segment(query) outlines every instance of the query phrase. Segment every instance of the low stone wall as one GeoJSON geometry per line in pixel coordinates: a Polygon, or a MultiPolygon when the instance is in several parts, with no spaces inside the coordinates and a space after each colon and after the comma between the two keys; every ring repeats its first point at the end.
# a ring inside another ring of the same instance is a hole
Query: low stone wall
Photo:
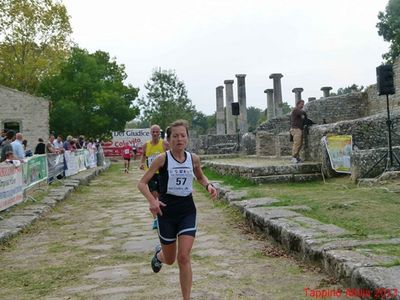
{"type": "Polygon", "coordinates": [[[313,101],[306,104],[304,109],[307,113],[308,118],[312,120],[318,124],[323,124],[324,119],[326,123],[335,123],[339,121],[357,119],[366,116],[367,111],[367,107],[368,95],[365,93],[359,92],[357,93],[352,93],[339,96],[333,96],[325,98],[321,98],[313,101]]]}
{"type": "Polygon", "coordinates": [[[274,118],[263,123],[257,128],[257,131],[264,131],[276,134],[289,131],[290,127],[290,114],[283,116],[282,117],[274,118]]]}
{"type": "MultiPolygon", "coordinates": [[[[322,161],[322,153],[320,145],[321,138],[325,135],[329,134],[342,135],[352,135],[353,139],[353,143],[356,149],[363,150],[384,147],[387,145],[387,133],[388,131],[386,122],[387,116],[383,114],[367,117],[349,121],[343,121],[332,124],[318,125],[314,125],[309,128],[308,133],[303,151],[303,154],[306,160],[317,161],[322,161]]],[[[400,145],[400,111],[395,111],[391,113],[391,118],[393,125],[392,144],[395,146],[400,145]]]]}
{"type": "Polygon", "coordinates": [[[239,151],[239,145],[241,140],[241,136],[236,134],[226,135],[203,135],[196,138],[191,138],[190,143],[188,149],[198,154],[228,154],[235,153],[239,151]]]}
{"type": "MultiPolygon", "coordinates": [[[[379,148],[367,150],[354,151],[351,156],[351,161],[352,171],[351,178],[354,182],[360,178],[368,178],[375,177],[383,173],[388,162],[389,155],[385,158],[381,160],[381,158],[388,153],[388,146],[383,148],[379,148]],[[379,159],[381,161],[378,163],[379,159]],[[376,163],[377,165],[373,167],[376,163]]],[[[393,152],[397,157],[400,161],[400,146],[395,146],[397,147],[392,147],[393,152]]],[[[400,170],[400,166],[393,155],[393,165],[395,168],[395,170],[400,170]]]]}

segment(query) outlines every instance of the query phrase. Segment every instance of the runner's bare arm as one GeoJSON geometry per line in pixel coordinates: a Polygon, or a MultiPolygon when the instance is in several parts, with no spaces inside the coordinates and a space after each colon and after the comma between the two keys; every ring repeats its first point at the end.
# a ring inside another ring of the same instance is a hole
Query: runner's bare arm
{"type": "Polygon", "coordinates": [[[146,147],[147,143],[144,143],[142,150],[141,162],[139,168],[142,170],[144,170],[144,166],[146,158],[146,147]]]}
{"type": "Polygon", "coordinates": [[[209,183],[208,179],[204,174],[201,168],[200,159],[196,154],[192,154],[193,164],[194,173],[198,182],[203,186],[205,187],[207,191],[214,200],[217,196],[217,191],[215,187],[211,184],[209,183]]]}
{"type": "Polygon", "coordinates": [[[159,206],[165,206],[165,204],[160,201],[156,198],[153,195],[150,191],[148,185],[149,182],[156,172],[164,165],[165,161],[165,154],[161,154],[157,156],[157,157],[153,162],[150,167],[143,176],[139,182],[137,186],[139,190],[145,197],[149,203],[149,208],[153,215],[157,215],[158,214],[162,215],[161,207],[159,206]]]}

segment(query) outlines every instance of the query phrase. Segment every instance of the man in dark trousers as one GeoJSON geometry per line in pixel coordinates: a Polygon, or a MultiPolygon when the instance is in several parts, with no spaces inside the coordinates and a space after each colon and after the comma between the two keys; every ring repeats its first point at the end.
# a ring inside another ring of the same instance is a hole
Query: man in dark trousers
{"type": "Polygon", "coordinates": [[[299,155],[302,146],[303,140],[303,134],[304,122],[307,117],[305,112],[303,110],[304,104],[304,100],[299,100],[296,104],[296,106],[291,113],[290,120],[291,124],[290,133],[293,137],[292,154],[292,162],[297,163],[301,162],[299,155]]]}

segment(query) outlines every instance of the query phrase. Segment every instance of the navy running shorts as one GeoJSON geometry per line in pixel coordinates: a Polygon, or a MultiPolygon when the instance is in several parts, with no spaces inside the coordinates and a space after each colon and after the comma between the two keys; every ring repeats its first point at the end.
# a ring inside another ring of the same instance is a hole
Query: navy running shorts
{"type": "Polygon", "coordinates": [[[177,239],[178,236],[183,235],[187,235],[195,237],[197,226],[196,213],[192,213],[181,217],[172,219],[170,218],[166,218],[162,216],[157,216],[158,222],[158,233],[160,241],[162,244],[166,245],[174,243],[177,239]]]}

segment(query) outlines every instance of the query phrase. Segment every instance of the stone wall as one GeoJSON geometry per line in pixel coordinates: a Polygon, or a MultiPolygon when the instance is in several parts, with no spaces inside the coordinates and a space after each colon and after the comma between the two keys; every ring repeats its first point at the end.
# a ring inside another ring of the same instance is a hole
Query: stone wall
{"type": "Polygon", "coordinates": [[[236,153],[239,151],[239,147],[241,140],[241,136],[237,134],[233,134],[229,135],[227,134],[225,135],[204,135],[197,138],[190,138],[190,144],[188,148],[195,153],[200,154],[227,154],[236,153]]]}
{"type": "MultiPolygon", "coordinates": [[[[377,85],[373,84],[366,89],[366,92],[368,96],[368,101],[367,114],[372,115],[386,110],[386,95],[378,96],[377,85]]],[[[389,96],[390,104],[390,108],[400,107],[400,56],[393,65],[394,76],[395,94],[389,96]]]]}
{"type": "MultiPolygon", "coordinates": [[[[388,117],[384,114],[379,114],[377,115],[358,119],[349,121],[343,121],[332,124],[318,125],[314,125],[309,128],[306,142],[302,152],[306,160],[321,161],[322,155],[320,145],[321,138],[325,135],[329,134],[346,135],[352,135],[355,148],[360,150],[364,150],[383,147],[387,146],[387,133],[388,131],[386,121],[388,117]]],[[[400,110],[391,111],[392,129],[392,142],[393,146],[400,146],[400,110]]]]}
{"type": "MultiPolygon", "coordinates": [[[[384,148],[380,148],[358,151],[353,151],[351,158],[351,177],[353,181],[355,181],[360,178],[375,177],[381,174],[385,169],[387,162],[388,164],[389,155],[385,158],[382,157],[389,152],[387,147],[382,147],[384,148]]],[[[392,147],[393,155],[393,167],[400,171],[400,166],[397,162],[395,156],[400,160],[400,146],[392,147]]],[[[387,165],[390,166],[390,164],[387,165]]]]}
{"type": "Polygon", "coordinates": [[[4,129],[4,122],[18,122],[20,126],[20,130],[25,140],[26,138],[28,142],[28,148],[32,149],[36,146],[38,138],[40,137],[47,141],[49,133],[49,101],[43,98],[37,97],[2,86],[0,86],[0,101],[1,105],[0,114],[0,121],[1,129],[4,129]]]}
{"type": "Polygon", "coordinates": [[[263,123],[257,128],[257,131],[264,131],[276,134],[278,134],[282,132],[288,132],[290,128],[290,113],[286,115],[281,117],[274,118],[263,123]]]}
{"type": "Polygon", "coordinates": [[[321,98],[313,101],[306,104],[304,109],[307,113],[308,118],[312,120],[318,124],[323,124],[323,119],[327,123],[334,123],[339,121],[348,120],[359,118],[366,116],[367,108],[367,93],[357,92],[359,93],[354,93],[337,96],[333,96],[325,98],[321,98]]]}

